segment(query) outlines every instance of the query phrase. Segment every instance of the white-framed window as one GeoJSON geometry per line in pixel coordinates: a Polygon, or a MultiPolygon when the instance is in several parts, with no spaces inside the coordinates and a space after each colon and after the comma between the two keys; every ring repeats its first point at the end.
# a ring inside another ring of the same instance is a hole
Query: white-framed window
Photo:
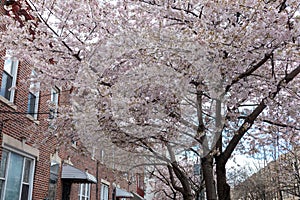
{"type": "Polygon", "coordinates": [[[81,200],[90,200],[90,184],[84,183],[86,184],[80,184],[79,187],[78,199],[81,200]]]}
{"type": "Polygon", "coordinates": [[[101,149],[100,154],[100,159],[101,163],[104,163],[104,159],[105,153],[103,149],[101,149]]]}
{"type": "Polygon", "coordinates": [[[0,168],[0,199],[3,200],[9,199],[10,200],[30,200],[32,197],[33,175],[34,163],[34,159],[5,149],[2,152],[2,156],[0,168]]]}
{"type": "Polygon", "coordinates": [[[51,88],[51,101],[52,105],[51,106],[49,115],[49,119],[53,119],[57,116],[57,112],[59,97],[60,92],[59,88],[55,87],[51,88]]]}
{"type": "Polygon", "coordinates": [[[12,102],[14,101],[14,97],[16,84],[17,77],[18,63],[19,63],[17,59],[13,57],[9,56],[6,57],[4,64],[4,68],[2,76],[2,81],[1,86],[0,95],[7,99],[8,101],[12,102]]]}
{"type": "Polygon", "coordinates": [[[32,116],[36,121],[38,114],[39,97],[40,83],[36,81],[37,75],[38,74],[34,71],[32,71],[31,76],[31,81],[29,90],[28,101],[28,106],[27,113],[32,116]]]}
{"type": "Polygon", "coordinates": [[[103,183],[101,185],[101,195],[100,200],[108,200],[109,196],[109,186],[103,183]]]}

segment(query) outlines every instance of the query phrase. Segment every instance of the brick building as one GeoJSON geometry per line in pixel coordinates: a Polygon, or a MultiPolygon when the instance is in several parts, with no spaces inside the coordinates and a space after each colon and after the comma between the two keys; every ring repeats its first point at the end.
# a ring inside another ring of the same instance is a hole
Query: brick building
{"type": "MultiPolygon", "coordinates": [[[[84,152],[86,148],[81,145],[80,140],[75,142],[70,138],[66,145],[58,145],[61,139],[58,134],[49,135],[45,135],[44,130],[51,128],[51,121],[55,116],[55,110],[49,109],[49,101],[55,106],[64,103],[69,103],[71,91],[66,89],[62,86],[48,86],[40,84],[34,80],[36,73],[31,65],[29,61],[20,60],[10,55],[10,51],[2,51],[0,54],[0,81],[1,85],[0,96],[0,156],[1,160],[0,169],[0,200],[26,200],[32,199],[36,200],[47,199],[51,200],[58,199],[68,200],[69,199],[102,200],[128,198],[131,199],[143,199],[143,174],[134,174],[130,177],[125,173],[109,168],[107,164],[96,160],[89,152],[84,152]]],[[[1,0],[0,14],[6,14],[3,8],[5,4],[14,2],[5,0],[1,0]]]]}
{"type": "Polygon", "coordinates": [[[268,163],[263,168],[232,188],[232,199],[237,200],[259,199],[278,200],[298,200],[300,196],[300,172],[299,147],[291,147],[290,151],[282,154],[275,160],[268,163]]]}

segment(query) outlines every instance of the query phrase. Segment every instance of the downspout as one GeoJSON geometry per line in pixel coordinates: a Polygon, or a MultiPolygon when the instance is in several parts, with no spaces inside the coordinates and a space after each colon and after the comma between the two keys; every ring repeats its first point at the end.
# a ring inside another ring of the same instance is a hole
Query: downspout
{"type": "Polygon", "coordinates": [[[96,177],[97,181],[96,186],[96,200],[100,199],[99,198],[99,173],[98,175],[99,169],[98,170],[99,166],[99,162],[97,159],[96,164],[96,177]]]}

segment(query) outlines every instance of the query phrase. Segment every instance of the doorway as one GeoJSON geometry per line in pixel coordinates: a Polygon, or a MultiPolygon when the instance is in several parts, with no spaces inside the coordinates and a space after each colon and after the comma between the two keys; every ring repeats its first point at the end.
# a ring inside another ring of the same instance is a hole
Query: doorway
{"type": "Polygon", "coordinates": [[[71,186],[72,183],[71,182],[67,182],[63,181],[62,194],[62,200],[70,200],[71,186]]]}

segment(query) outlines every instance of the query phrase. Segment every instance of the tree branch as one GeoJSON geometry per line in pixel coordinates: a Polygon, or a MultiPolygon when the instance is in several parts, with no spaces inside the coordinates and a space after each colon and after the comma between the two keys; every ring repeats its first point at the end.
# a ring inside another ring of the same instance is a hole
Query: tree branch
{"type": "MultiPolygon", "coordinates": [[[[267,119],[263,119],[260,121],[267,123],[271,125],[277,126],[285,128],[291,128],[296,130],[300,130],[300,128],[298,127],[287,124],[282,123],[274,121],[267,119]]],[[[247,118],[242,116],[240,117],[239,118],[239,119],[243,119],[247,118]]]]}
{"type": "Polygon", "coordinates": [[[168,168],[169,173],[172,186],[174,189],[182,193],[183,192],[184,192],[182,187],[177,186],[176,183],[173,173],[173,170],[171,166],[169,165],[167,166],[168,168]]]}
{"type": "Polygon", "coordinates": [[[232,82],[228,85],[227,85],[225,89],[225,93],[227,93],[233,85],[237,83],[240,80],[250,75],[264,64],[266,63],[268,59],[270,59],[273,53],[268,53],[270,54],[265,54],[264,58],[257,63],[257,64],[251,67],[243,73],[238,76],[232,80],[232,82]]]}
{"type": "Polygon", "coordinates": [[[265,102],[269,99],[274,99],[284,85],[288,84],[291,81],[300,73],[300,65],[297,67],[291,72],[284,77],[277,85],[277,90],[269,94],[269,96],[261,100],[260,104],[256,107],[252,113],[245,118],[244,122],[230,141],[227,147],[224,151],[220,157],[222,159],[222,163],[225,164],[230,157],[239,142],[245,134],[251,127],[254,123],[257,118],[267,106],[265,102]]]}
{"type": "MultiPolygon", "coordinates": [[[[170,8],[177,11],[183,11],[188,14],[195,16],[193,17],[201,18],[202,14],[203,6],[202,6],[200,14],[198,15],[190,10],[189,8],[187,9],[183,8],[179,8],[175,6],[172,6],[171,4],[170,8]]],[[[155,6],[163,6],[159,4],[154,1],[139,0],[140,2],[155,6]]]]}

